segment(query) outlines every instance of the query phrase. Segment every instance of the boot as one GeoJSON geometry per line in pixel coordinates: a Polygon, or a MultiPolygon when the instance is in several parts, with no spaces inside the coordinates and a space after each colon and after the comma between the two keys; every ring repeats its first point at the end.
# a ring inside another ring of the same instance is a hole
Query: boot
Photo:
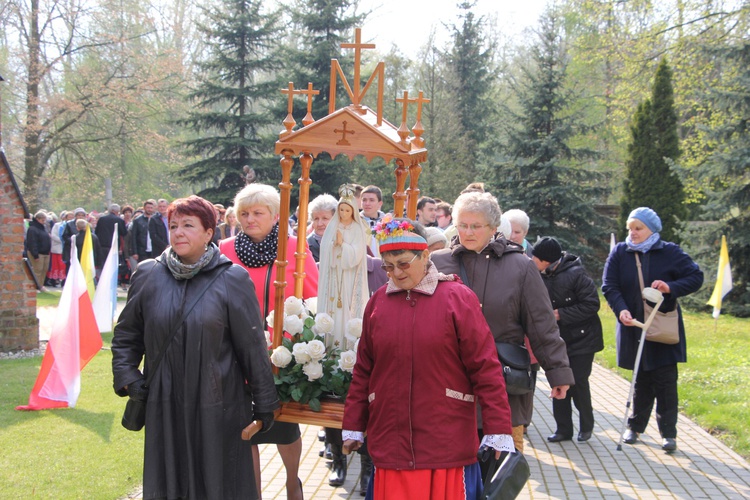
{"type": "Polygon", "coordinates": [[[360,490],[360,495],[364,497],[367,493],[369,482],[372,475],[372,462],[370,456],[367,454],[360,454],[361,467],[360,490]]]}
{"type": "Polygon", "coordinates": [[[331,467],[331,473],[329,477],[329,485],[333,487],[338,487],[343,485],[346,479],[347,471],[347,457],[343,454],[341,445],[335,443],[331,443],[331,451],[333,459],[331,467]]]}

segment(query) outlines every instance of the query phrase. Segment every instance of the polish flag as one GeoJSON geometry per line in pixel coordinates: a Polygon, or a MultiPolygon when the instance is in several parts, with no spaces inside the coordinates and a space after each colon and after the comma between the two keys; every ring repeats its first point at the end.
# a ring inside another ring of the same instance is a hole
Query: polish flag
{"type": "Polygon", "coordinates": [[[66,407],[74,407],[80,393],[80,374],[82,369],[101,349],[102,341],[81,267],[73,243],[71,254],[71,264],[57,310],[55,320],[39,374],[29,397],[29,405],[16,407],[17,410],[39,410],[66,407]]]}

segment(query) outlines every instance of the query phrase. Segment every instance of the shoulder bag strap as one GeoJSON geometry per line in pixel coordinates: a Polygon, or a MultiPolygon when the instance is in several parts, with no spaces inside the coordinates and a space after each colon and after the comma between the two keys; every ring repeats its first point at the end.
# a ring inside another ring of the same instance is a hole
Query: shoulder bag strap
{"type": "Polygon", "coordinates": [[[222,274],[231,266],[225,266],[223,269],[219,270],[201,290],[197,294],[188,306],[184,308],[179,321],[176,324],[168,337],[163,344],[162,348],[146,380],[145,385],[147,388],[150,384],[164,355],[169,344],[173,339],[186,319],[188,314],[191,312],[205,293],[218,278],[222,274]]]}
{"type": "Polygon", "coordinates": [[[643,291],[644,287],[644,281],[642,272],[642,268],[638,253],[639,252],[635,252],[635,258],[638,271],[638,275],[641,292],[643,291]]]}
{"type": "Polygon", "coordinates": [[[274,263],[270,263],[268,267],[266,275],[264,294],[264,304],[263,315],[264,327],[267,331],[269,326],[266,319],[269,314],[269,303],[270,289],[272,269],[274,263]]]}
{"type": "Polygon", "coordinates": [[[469,280],[467,271],[463,261],[462,255],[458,255],[459,265],[459,276],[465,285],[471,288],[471,284],[469,280]]]}

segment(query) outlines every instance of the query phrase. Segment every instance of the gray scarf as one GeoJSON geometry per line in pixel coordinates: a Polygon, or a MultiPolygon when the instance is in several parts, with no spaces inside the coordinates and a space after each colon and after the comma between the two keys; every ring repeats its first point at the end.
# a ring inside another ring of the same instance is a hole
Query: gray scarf
{"type": "Polygon", "coordinates": [[[205,252],[195,264],[184,264],[170,246],[167,255],[167,266],[176,280],[185,280],[190,279],[199,273],[214,257],[219,251],[218,247],[213,242],[209,243],[205,252]]]}

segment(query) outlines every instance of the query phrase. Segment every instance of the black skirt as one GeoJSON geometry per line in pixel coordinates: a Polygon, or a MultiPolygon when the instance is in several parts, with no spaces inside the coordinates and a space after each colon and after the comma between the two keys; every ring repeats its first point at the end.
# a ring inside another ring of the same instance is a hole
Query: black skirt
{"type": "Polygon", "coordinates": [[[264,444],[273,444],[286,445],[294,443],[301,436],[299,424],[275,421],[274,424],[268,432],[255,434],[251,439],[251,444],[255,445],[264,444]]]}

